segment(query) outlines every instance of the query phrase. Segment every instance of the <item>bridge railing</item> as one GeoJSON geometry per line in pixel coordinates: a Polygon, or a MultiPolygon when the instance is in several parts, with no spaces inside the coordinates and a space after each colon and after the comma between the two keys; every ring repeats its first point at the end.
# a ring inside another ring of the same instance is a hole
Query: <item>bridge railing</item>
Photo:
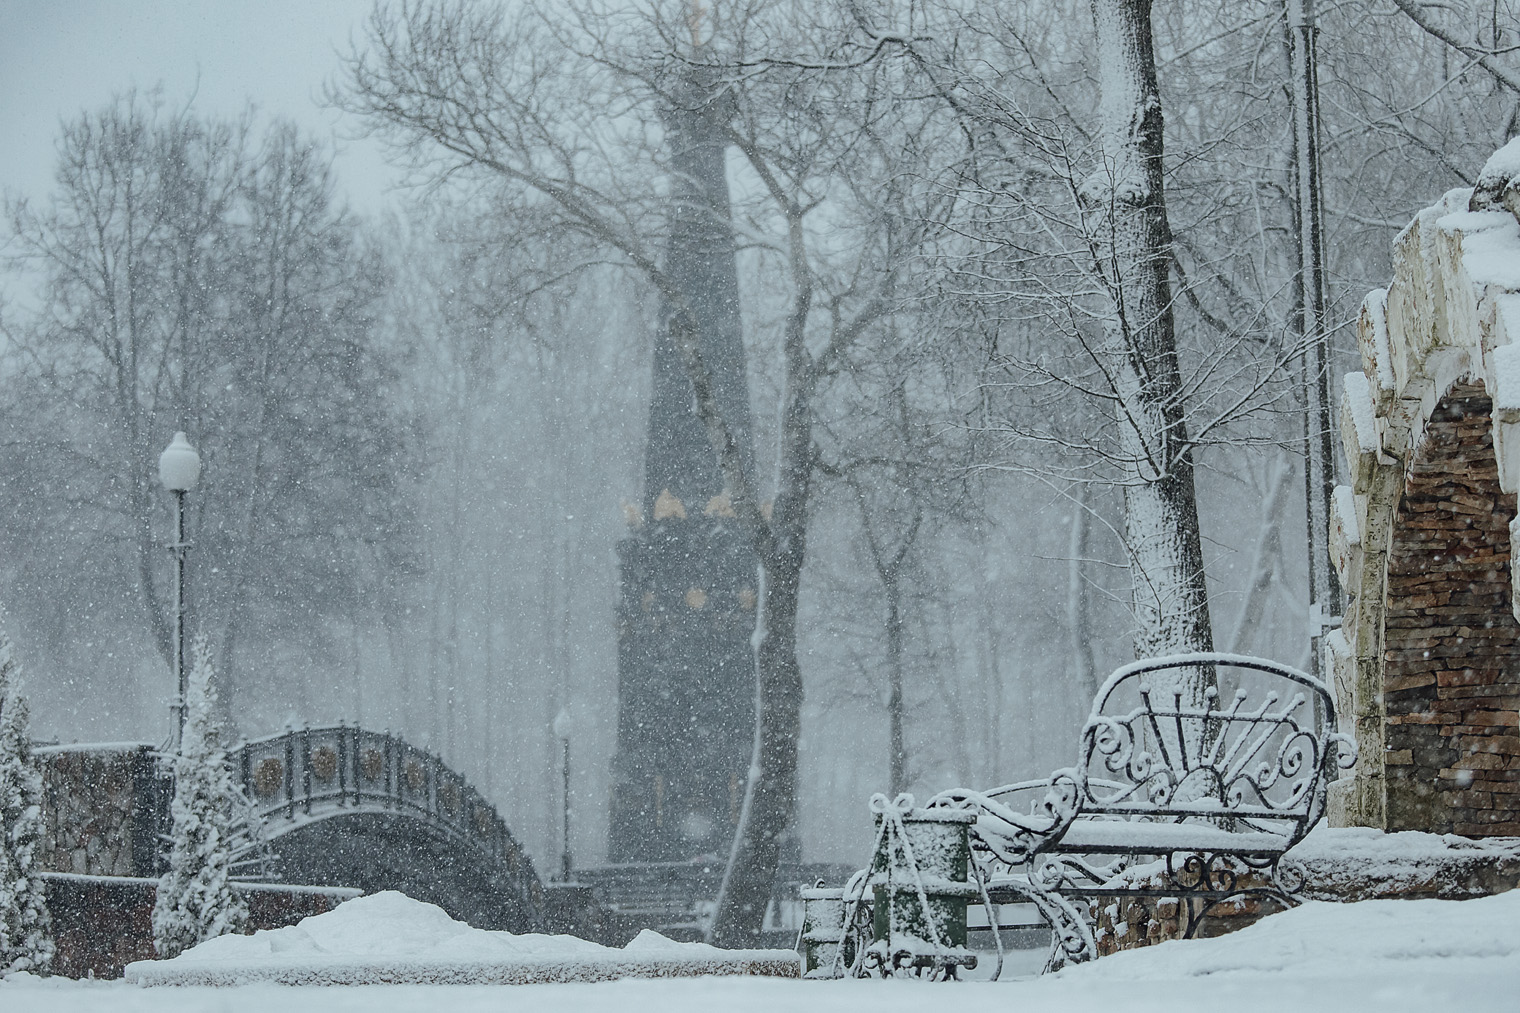
{"type": "Polygon", "coordinates": [[[538,880],[531,861],[495,809],[477,790],[433,753],[417,748],[396,735],[342,725],[296,729],[241,744],[230,759],[255,809],[277,835],[279,821],[304,822],[306,818],[332,815],[334,809],[406,812],[419,817],[501,861],[522,887],[533,893],[538,880]]]}

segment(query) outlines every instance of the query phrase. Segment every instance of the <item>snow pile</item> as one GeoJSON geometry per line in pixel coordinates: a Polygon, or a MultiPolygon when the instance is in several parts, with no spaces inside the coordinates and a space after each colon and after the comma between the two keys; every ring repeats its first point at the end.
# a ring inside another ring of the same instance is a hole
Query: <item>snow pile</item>
{"type": "MultiPolygon", "coordinates": [[[[1050,975],[998,982],[972,981],[952,986],[906,981],[816,981],[733,977],[678,980],[609,981],[563,986],[528,985],[507,994],[493,987],[454,987],[444,992],[414,984],[346,990],[287,988],[264,983],[219,992],[200,988],[140,990],[122,982],[70,981],[15,975],[0,984],[0,1008],[9,1013],[200,1013],[211,1008],[226,1013],[331,1013],[338,1010],[395,1013],[444,1007],[451,1013],[497,1013],[506,1007],[554,1013],[774,1013],[922,1013],[948,1005],[971,1010],[1011,1009],[1026,1013],[1279,1013],[1284,1009],[1423,1013],[1455,1007],[1466,1013],[1514,1013],[1520,979],[1520,891],[1469,901],[1372,901],[1349,904],[1309,903],[1227,936],[1158,945],[1120,953],[1050,975]]],[[[458,925],[427,914],[436,928],[458,925]]],[[[439,940],[418,939],[418,948],[437,946],[439,940]]],[[[661,949],[683,945],[653,940],[661,949]]],[[[314,936],[330,932],[322,923],[314,936]]]]}
{"type": "Polygon", "coordinates": [[[1058,971],[1054,977],[1083,981],[1169,981],[1205,977],[1292,975],[1299,978],[1340,978],[1352,973],[1373,981],[1386,972],[1420,971],[1420,963],[1433,970],[1447,959],[1492,961],[1520,977],[1520,890],[1466,901],[1418,900],[1376,900],[1345,904],[1313,901],[1269,917],[1239,931],[1214,938],[1164,942],[1153,946],[1116,953],[1095,962],[1058,971]]]}
{"type": "Polygon", "coordinates": [[[1520,136],[1511,140],[1492,154],[1481,171],[1475,187],[1471,205],[1472,211],[1493,210],[1502,207],[1504,190],[1516,182],[1516,177],[1520,175],[1520,136]]]}
{"type": "Polygon", "coordinates": [[[1390,867],[1448,859],[1460,855],[1520,856],[1520,838],[1499,837],[1489,838],[1472,838],[1414,831],[1388,832],[1368,827],[1331,827],[1322,820],[1290,853],[1301,861],[1342,861],[1363,864],[1374,862],[1390,867]]]}
{"type": "Polygon", "coordinates": [[[788,977],[800,976],[800,957],[791,950],[725,950],[699,943],[679,943],[647,930],[620,950],[566,935],[521,934],[477,929],[449,917],[442,909],[391,890],[345,902],[330,912],[306,918],[295,926],[209,939],[170,961],[138,961],[126,967],[125,978],[141,985],[227,985],[261,981],[295,984],[489,983],[493,984],[606,980],[628,977],[665,977],[713,974],[755,974],[788,977]]]}

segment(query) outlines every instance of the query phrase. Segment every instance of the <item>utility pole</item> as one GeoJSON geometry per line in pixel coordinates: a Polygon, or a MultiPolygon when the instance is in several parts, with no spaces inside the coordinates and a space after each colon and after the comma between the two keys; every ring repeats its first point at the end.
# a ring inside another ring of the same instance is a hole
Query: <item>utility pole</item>
{"type": "Polygon", "coordinates": [[[1319,141],[1319,103],[1316,50],[1318,32],[1313,0],[1285,0],[1293,104],[1294,166],[1296,208],[1295,231],[1298,249],[1299,329],[1303,347],[1302,379],[1305,411],[1305,479],[1309,590],[1309,635],[1311,639],[1311,670],[1319,675],[1321,639],[1326,629],[1334,625],[1341,611],[1341,587],[1330,561],[1328,528],[1334,483],[1332,414],[1329,378],[1330,360],[1326,322],[1323,220],[1319,141]]]}

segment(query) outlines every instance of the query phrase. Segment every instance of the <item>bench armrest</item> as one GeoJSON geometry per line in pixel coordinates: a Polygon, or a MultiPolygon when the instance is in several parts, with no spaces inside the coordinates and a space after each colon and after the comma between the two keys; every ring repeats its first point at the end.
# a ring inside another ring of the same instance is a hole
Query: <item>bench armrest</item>
{"type": "Polygon", "coordinates": [[[1079,789],[1074,771],[1062,770],[1045,779],[1008,784],[986,791],[953,789],[941,792],[926,802],[926,807],[954,808],[975,812],[978,820],[969,828],[973,849],[990,853],[994,859],[1011,867],[1021,865],[1059,840],[1079,812],[1079,789]]]}

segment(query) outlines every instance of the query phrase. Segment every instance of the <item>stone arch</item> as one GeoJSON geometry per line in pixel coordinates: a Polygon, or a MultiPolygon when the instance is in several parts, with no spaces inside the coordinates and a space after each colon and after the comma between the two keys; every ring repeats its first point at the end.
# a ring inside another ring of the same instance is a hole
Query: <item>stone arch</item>
{"type": "Polygon", "coordinates": [[[1520,346],[1510,342],[1520,328],[1520,223],[1510,211],[1506,186],[1485,194],[1458,189],[1422,212],[1394,243],[1394,280],[1366,297],[1357,328],[1363,370],[1345,377],[1340,430],[1352,483],[1336,490],[1331,522],[1332,554],[1349,599],[1341,627],[1325,637],[1326,671],[1332,672],[1343,731],[1353,731],[1360,751],[1354,775],[1331,786],[1331,823],[1488,836],[1520,834],[1520,627],[1511,547],[1520,479],[1520,346]]]}

